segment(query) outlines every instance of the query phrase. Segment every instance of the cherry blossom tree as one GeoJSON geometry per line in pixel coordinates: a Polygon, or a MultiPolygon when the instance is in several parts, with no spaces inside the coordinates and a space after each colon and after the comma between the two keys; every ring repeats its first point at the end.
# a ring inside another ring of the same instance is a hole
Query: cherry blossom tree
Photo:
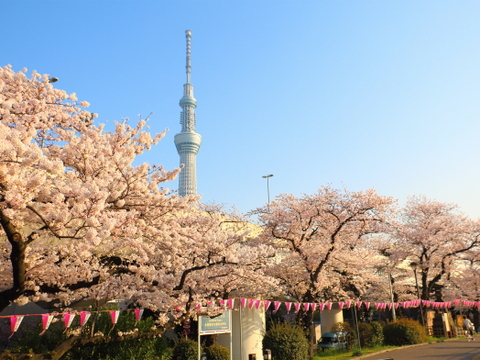
{"type": "MultiPolygon", "coordinates": [[[[375,267],[378,262],[376,240],[375,235],[382,232],[386,222],[392,214],[394,201],[390,198],[379,195],[373,190],[354,192],[338,190],[325,185],[316,194],[297,197],[287,194],[279,196],[265,208],[258,210],[260,220],[265,228],[259,240],[275,248],[278,255],[278,261],[270,270],[271,274],[279,279],[284,291],[301,302],[332,301],[353,298],[360,298],[375,276],[375,267]]],[[[309,312],[306,322],[310,327],[310,340],[314,343],[313,314],[309,312]]]]}
{"type": "Polygon", "coordinates": [[[480,229],[478,221],[474,221],[459,212],[456,205],[429,200],[422,196],[410,198],[400,215],[400,223],[394,231],[391,252],[393,258],[398,264],[402,264],[407,269],[410,264],[414,264],[419,278],[420,295],[423,300],[435,299],[435,301],[444,301],[444,287],[450,287],[449,282],[453,275],[464,268],[463,261],[471,257],[473,252],[478,252],[480,241],[480,229]]]}
{"type": "Polygon", "coordinates": [[[163,187],[163,183],[175,178],[180,169],[168,171],[157,165],[135,164],[137,157],[150,149],[164,136],[165,132],[152,136],[145,130],[146,120],[141,120],[133,127],[126,122],[116,123],[114,131],[106,131],[104,125],[94,123],[95,115],[87,111],[88,102],[78,102],[76,96],[54,88],[49,82],[49,77],[35,72],[28,78],[25,70],[16,73],[8,66],[0,69],[0,224],[5,240],[0,242],[0,310],[15,301],[21,304],[31,301],[53,300],[62,308],[81,300],[99,302],[111,299],[121,299],[155,310],[162,309],[157,320],[162,326],[176,317],[196,315],[196,304],[225,298],[236,293],[252,294],[266,287],[275,288],[275,281],[263,273],[262,267],[272,256],[272,249],[267,245],[254,246],[249,241],[257,230],[234,213],[228,213],[215,206],[202,206],[196,196],[180,197],[163,187]]]}

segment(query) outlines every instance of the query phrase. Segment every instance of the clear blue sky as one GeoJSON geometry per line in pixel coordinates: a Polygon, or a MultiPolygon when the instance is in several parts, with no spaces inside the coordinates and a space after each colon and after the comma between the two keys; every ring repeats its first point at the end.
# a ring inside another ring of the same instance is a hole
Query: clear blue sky
{"type": "MultiPolygon", "coordinates": [[[[185,80],[185,30],[192,29],[192,79],[197,100],[197,132],[203,136],[203,145],[197,158],[198,190],[204,201],[236,205],[243,213],[267,203],[266,183],[262,175],[275,174],[270,183],[271,197],[282,193],[311,194],[324,184],[356,190],[375,188],[380,194],[392,196],[404,202],[408,195],[423,195],[439,201],[455,203],[472,218],[480,217],[480,1],[359,1],[281,0],[111,1],[99,0],[13,1],[3,0],[0,26],[0,66],[11,64],[16,71],[24,67],[61,78],[55,85],[91,103],[91,111],[99,113],[99,122],[111,122],[126,117],[135,122],[139,113],[146,117],[152,111],[150,126],[153,133],[169,128],[168,136],[143,160],[170,168],[178,166],[179,158],[173,142],[174,135],[180,131],[178,104],[185,80]]],[[[177,189],[177,181],[168,187],[177,189]]]]}

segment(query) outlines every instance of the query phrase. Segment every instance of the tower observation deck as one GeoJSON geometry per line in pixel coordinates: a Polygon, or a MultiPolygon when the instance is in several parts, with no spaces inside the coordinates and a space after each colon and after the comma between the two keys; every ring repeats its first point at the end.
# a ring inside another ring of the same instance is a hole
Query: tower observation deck
{"type": "Polygon", "coordinates": [[[179,175],[179,186],[178,191],[180,196],[197,195],[196,162],[196,157],[201,145],[201,135],[195,132],[196,118],[195,114],[196,102],[193,93],[193,86],[190,82],[191,72],[191,45],[192,31],[188,30],[186,32],[187,49],[186,64],[186,82],[184,85],[183,96],[180,100],[179,104],[182,109],[180,118],[181,132],[175,135],[174,141],[180,157],[180,164],[183,168],[179,175]]]}

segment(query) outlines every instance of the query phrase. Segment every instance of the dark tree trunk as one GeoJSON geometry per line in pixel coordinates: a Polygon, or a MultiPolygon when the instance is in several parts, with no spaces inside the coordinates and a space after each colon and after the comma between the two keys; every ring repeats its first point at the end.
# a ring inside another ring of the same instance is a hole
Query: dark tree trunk
{"type": "Polygon", "coordinates": [[[21,234],[12,223],[11,220],[0,210],[0,223],[11,246],[10,261],[11,261],[12,269],[13,285],[11,289],[8,289],[0,293],[0,311],[6,308],[9,304],[20,296],[25,290],[26,269],[25,258],[25,252],[27,245],[25,240],[21,234]]]}

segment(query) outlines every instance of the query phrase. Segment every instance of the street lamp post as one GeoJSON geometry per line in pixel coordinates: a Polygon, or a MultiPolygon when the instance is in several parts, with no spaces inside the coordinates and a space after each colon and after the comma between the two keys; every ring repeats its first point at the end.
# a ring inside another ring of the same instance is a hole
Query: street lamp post
{"type": "Polygon", "coordinates": [[[396,321],[396,315],[394,303],[394,297],[392,283],[392,276],[390,270],[389,273],[389,286],[391,302],[392,309],[392,320],[395,321],[396,321]]]}
{"type": "Polygon", "coordinates": [[[410,266],[414,272],[415,280],[416,285],[417,295],[420,301],[419,308],[420,306],[420,311],[421,315],[422,325],[425,326],[424,316],[423,309],[422,300],[420,294],[417,276],[417,269],[418,265],[416,262],[412,262],[411,261],[410,266]]]}
{"type": "Polygon", "coordinates": [[[270,200],[270,194],[269,183],[269,179],[274,176],[273,174],[269,174],[261,177],[266,179],[267,187],[267,208],[268,212],[270,212],[269,208],[270,200]]]}

